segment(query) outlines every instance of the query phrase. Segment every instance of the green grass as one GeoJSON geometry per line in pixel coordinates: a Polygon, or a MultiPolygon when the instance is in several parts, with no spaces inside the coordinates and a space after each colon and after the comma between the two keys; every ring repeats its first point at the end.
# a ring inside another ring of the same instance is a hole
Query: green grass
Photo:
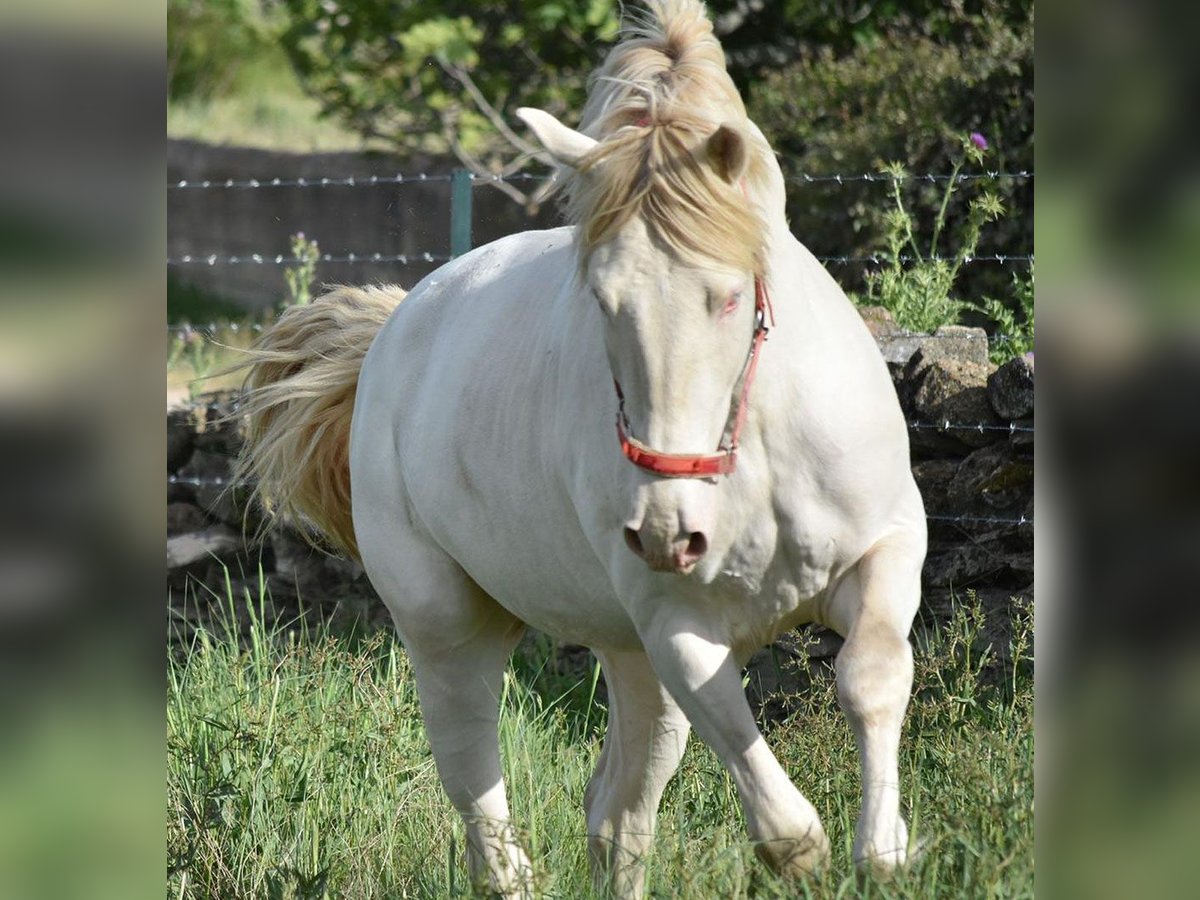
{"type": "MultiPolygon", "coordinates": [[[[407,656],[390,634],[346,636],[255,627],[247,643],[201,631],[190,651],[171,654],[168,684],[168,895],[174,897],[440,897],[468,895],[461,824],[443,796],[424,734],[407,656]]],[[[831,871],[820,881],[788,886],[760,866],[748,842],[733,787],[713,754],[694,737],[664,799],[655,851],[648,865],[648,893],[657,897],[1031,897],[1033,893],[1032,677],[1028,643],[1031,614],[1020,613],[1012,655],[1019,665],[993,665],[980,646],[980,619],[968,605],[946,629],[917,640],[917,686],[907,722],[902,761],[903,788],[915,835],[929,845],[924,857],[890,885],[856,878],[849,854],[859,799],[858,757],[831,683],[819,678],[792,718],[769,727],[767,736],[785,768],[820,811],[834,847],[831,871]]],[[[546,897],[590,897],[582,793],[598,754],[606,711],[592,702],[593,676],[561,676],[545,668],[538,644],[514,659],[503,697],[502,740],[512,810],[546,897]]]]}

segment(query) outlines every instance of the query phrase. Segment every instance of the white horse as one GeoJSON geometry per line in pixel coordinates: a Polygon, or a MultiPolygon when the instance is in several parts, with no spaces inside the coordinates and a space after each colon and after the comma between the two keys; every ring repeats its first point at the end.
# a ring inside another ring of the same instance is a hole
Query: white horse
{"type": "Polygon", "coordinates": [[[906,427],[881,355],[844,293],[786,226],[783,177],[761,132],[747,117],[700,2],[663,0],[612,49],[593,81],[580,132],[535,109],[517,113],[564,170],[570,227],[518,234],[474,250],[428,276],[402,301],[399,289],[338,289],[310,306],[289,310],[268,337],[250,379],[250,436],[245,465],[268,499],[360,558],[411,656],[430,742],[445,791],[465,821],[472,878],[506,897],[530,891],[530,864],[511,827],[497,739],[498,703],[505,664],[526,625],[595,650],[609,687],[610,713],[602,755],[583,799],[596,882],[619,896],[640,896],[659,801],[694,728],[732,774],[759,857],[785,874],[808,874],[827,861],[829,843],[813,805],[795,788],[760,735],[742,689],[738,669],[753,651],[799,623],[821,622],[846,637],[837,661],[838,695],[861,749],[864,798],[853,845],[857,863],[887,872],[906,860],[908,834],[900,809],[898,746],[913,673],[908,633],[917,608],[926,537],[923,504],[910,473],[906,427]]]}

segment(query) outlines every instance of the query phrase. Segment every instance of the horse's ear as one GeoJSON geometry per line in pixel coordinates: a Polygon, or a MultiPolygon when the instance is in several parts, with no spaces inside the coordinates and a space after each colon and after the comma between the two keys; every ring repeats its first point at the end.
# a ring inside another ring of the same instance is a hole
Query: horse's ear
{"type": "Polygon", "coordinates": [[[746,139],[742,132],[733,126],[722,124],[709,138],[706,145],[706,155],[709,163],[721,178],[731,184],[735,184],[741,180],[748,168],[749,154],[746,139]]]}
{"type": "Polygon", "coordinates": [[[547,152],[560,164],[573,167],[597,144],[596,140],[570,128],[560,122],[553,115],[535,108],[523,107],[516,110],[516,114],[534,133],[547,152]]]}

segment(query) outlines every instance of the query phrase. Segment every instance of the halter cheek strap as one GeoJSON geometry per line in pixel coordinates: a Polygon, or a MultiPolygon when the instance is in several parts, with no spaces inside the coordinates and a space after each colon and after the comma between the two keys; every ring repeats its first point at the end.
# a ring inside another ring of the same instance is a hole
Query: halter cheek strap
{"type": "Polygon", "coordinates": [[[631,436],[631,429],[625,409],[625,399],[619,383],[614,378],[614,386],[618,401],[616,428],[622,451],[628,460],[641,468],[664,477],[712,477],[731,474],[735,469],[740,435],[747,415],[749,394],[754,378],[761,348],[775,322],[771,302],[764,280],[760,276],[755,278],[755,330],[743,369],[741,390],[736,410],[731,415],[732,424],[727,423],[728,441],[722,440],[714,454],[679,454],[656,451],[631,436]]]}

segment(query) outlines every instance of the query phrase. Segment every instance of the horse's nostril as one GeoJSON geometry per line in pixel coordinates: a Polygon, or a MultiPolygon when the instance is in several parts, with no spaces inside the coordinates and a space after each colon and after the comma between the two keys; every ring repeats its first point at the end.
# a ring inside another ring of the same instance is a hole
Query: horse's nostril
{"type": "Polygon", "coordinates": [[[703,533],[698,531],[690,533],[686,553],[687,558],[692,561],[698,560],[706,554],[708,548],[707,539],[703,533]]]}
{"type": "Polygon", "coordinates": [[[644,549],[638,532],[630,527],[624,527],[624,538],[627,545],[632,552],[639,557],[644,557],[644,549]]]}

